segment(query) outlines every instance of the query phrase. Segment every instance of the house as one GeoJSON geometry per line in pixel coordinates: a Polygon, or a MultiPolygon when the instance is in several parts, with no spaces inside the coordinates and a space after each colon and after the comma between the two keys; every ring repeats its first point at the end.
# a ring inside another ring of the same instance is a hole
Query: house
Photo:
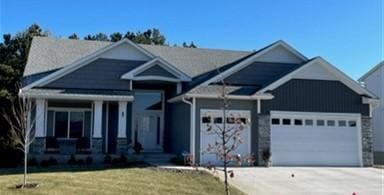
{"type": "Polygon", "coordinates": [[[283,41],[278,41],[254,52],[211,49],[185,48],[136,44],[126,39],[115,43],[98,41],[69,40],[41,37],[35,37],[32,42],[27,64],[24,73],[24,84],[19,96],[32,99],[37,107],[30,114],[30,120],[35,119],[36,138],[30,149],[32,154],[44,154],[54,151],[60,154],[66,155],[78,152],[87,152],[93,155],[125,153],[130,144],[140,142],[145,152],[164,152],[179,155],[186,152],[192,154],[196,163],[205,164],[218,162],[215,156],[203,151],[218,138],[207,132],[207,124],[223,125],[225,119],[230,127],[234,117],[244,117],[247,129],[240,135],[244,143],[236,151],[243,157],[250,154],[255,154],[259,166],[263,163],[262,156],[265,151],[270,151],[272,155],[272,165],[279,166],[371,166],[373,159],[370,109],[375,99],[374,95],[321,57],[308,58],[283,41]],[[223,80],[228,84],[226,89],[230,103],[226,119],[222,116],[221,84],[223,80]]]}
{"type": "Polygon", "coordinates": [[[374,155],[374,159],[375,163],[380,164],[384,164],[384,70],[383,65],[384,67],[384,61],[382,61],[365,74],[358,80],[363,83],[367,89],[374,93],[378,97],[380,98],[380,102],[378,106],[373,110],[373,139],[374,155]]]}

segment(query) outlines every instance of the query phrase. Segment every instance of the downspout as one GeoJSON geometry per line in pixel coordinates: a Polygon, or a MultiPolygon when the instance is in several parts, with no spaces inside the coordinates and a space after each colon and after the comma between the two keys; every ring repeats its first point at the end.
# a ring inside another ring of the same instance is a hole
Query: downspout
{"type": "Polygon", "coordinates": [[[183,97],[181,101],[189,105],[190,105],[190,154],[192,154],[192,163],[195,164],[195,128],[195,122],[196,124],[195,117],[196,110],[195,106],[196,104],[196,100],[193,96],[192,101],[193,102],[187,101],[185,97],[183,97]]]}

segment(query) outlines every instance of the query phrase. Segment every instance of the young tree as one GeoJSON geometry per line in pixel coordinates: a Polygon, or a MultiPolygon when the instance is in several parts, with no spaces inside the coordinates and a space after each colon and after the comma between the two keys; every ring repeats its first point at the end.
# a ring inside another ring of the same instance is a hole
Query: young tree
{"type": "MultiPolygon", "coordinates": [[[[214,154],[222,161],[224,174],[225,191],[227,195],[229,194],[228,175],[228,166],[231,161],[235,161],[237,165],[241,165],[241,155],[236,153],[236,149],[243,143],[241,136],[243,132],[247,129],[246,127],[249,123],[250,119],[243,120],[245,117],[232,115],[228,117],[227,111],[230,105],[226,84],[223,79],[221,82],[222,88],[220,97],[222,102],[222,113],[223,119],[221,124],[210,123],[207,127],[206,132],[208,135],[212,135],[217,136],[218,139],[213,143],[209,143],[208,146],[204,152],[206,154],[214,154]],[[228,125],[227,117],[233,120],[231,125],[228,125]]],[[[230,174],[233,174],[232,170],[230,174]]]]}
{"type": "Polygon", "coordinates": [[[33,125],[36,120],[39,116],[36,115],[34,118],[30,118],[32,110],[34,110],[34,106],[30,100],[25,97],[16,98],[12,101],[12,105],[7,113],[3,111],[3,117],[8,123],[11,129],[11,133],[14,140],[14,147],[20,150],[24,153],[24,171],[23,182],[21,187],[24,188],[27,186],[27,165],[29,149],[30,144],[34,141],[35,137],[35,129],[33,125]]]}

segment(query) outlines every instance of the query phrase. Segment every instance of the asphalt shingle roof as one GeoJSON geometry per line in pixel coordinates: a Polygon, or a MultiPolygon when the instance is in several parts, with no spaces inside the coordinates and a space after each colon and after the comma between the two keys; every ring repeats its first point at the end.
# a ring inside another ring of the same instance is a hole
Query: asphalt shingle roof
{"type": "MultiPolygon", "coordinates": [[[[24,76],[45,72],[61,68],[74,62],[79,59],[89,55],[98,50],[113,43],[111,42],[61,39],[46,37],[34,37],[32,43],[27,64],[24,72],[24,76]]],[[[159,56],[169,62],[188,75],[194,77],[230,63],[250,54],[252,52],[246,51],[237,51],[214,49],[190,48],[170,47],[166,46],[146,45],[140,44],[140,46],[157,56],[159,56]]]]}

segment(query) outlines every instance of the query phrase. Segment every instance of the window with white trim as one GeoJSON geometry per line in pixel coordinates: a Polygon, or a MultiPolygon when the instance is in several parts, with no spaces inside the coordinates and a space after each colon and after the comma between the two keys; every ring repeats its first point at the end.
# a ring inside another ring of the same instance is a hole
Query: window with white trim
{"type": "Polygon", "coordinates": [[[52,109],[50,108],[48,112],[48,126],[52,127],[53,133],[52,131],[54,137],[58,138],[71,139],[85,137],[87,133],[90,137],[91,132],[92,122],[92,113],[90,109],[80,109],[78,108],[74,109],[66,108],[62,108],[52,109]]]}

